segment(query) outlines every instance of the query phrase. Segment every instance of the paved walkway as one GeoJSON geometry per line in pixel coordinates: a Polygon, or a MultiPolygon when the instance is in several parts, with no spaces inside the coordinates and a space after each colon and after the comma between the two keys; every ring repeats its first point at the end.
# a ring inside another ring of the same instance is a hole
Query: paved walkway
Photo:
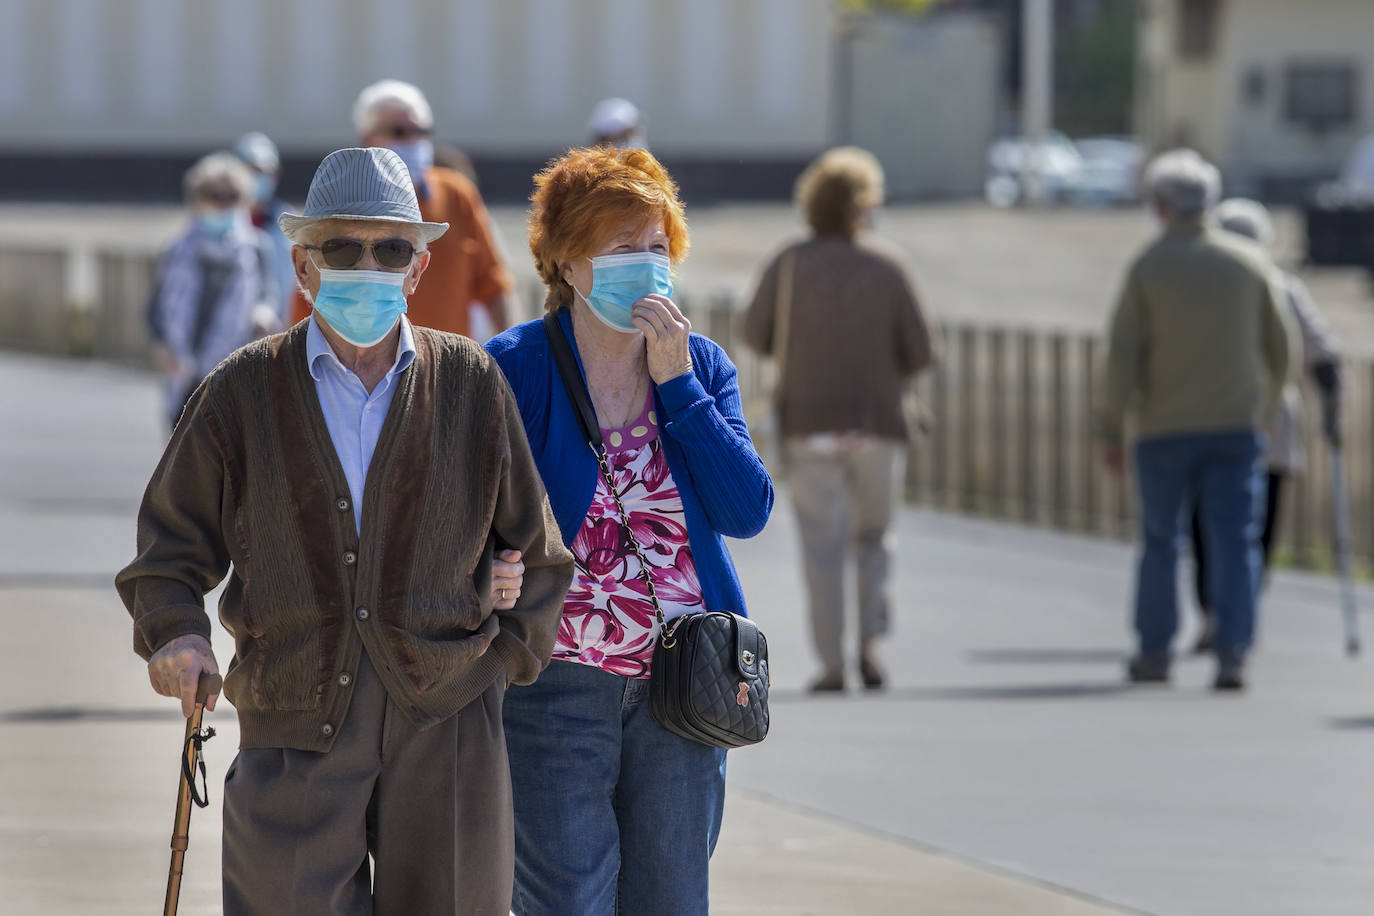
{"type": "MultiPolygon", "coordinates": [[[[1251,692],[1220,698],[1206,689],[1210,666],[1186,660],[1172,689],[1128,690],[1119,683],[1131,552],[1123,546],[912,511],[901,515],[897,629],[886,647],[894,684],[885,694],[814,699],[801,689],[812,673],[794,561],[794,528],[784,501],[765,535],[734,547],[755,615],[769,635],[774,668],[774,734],[760,747],[733,752],[725,831],[713,865],[713,912],[799,914],[1102,914],[1364,914],[1374,896],[1374,668],[1341,657],[1335,589],[1323,578],[1280,574],[1270,591],[1251,692]]],[[[132,514],[160,446],[158,395],[149,377],[112,368],[0,354],[0,609],[8,630],[0,647],[0,905],[4,913],[148,913],[162,897],[181,721],[149,688],[109,579],[132,549],[132,514]]],[[[217,808],[195,812],[182,913],[217,912],[217,808]]],[[[210,718],[221,735],[206,747],[211,774],[222,776],[235,748],[236,727],[227,707],[210,718]]]]}

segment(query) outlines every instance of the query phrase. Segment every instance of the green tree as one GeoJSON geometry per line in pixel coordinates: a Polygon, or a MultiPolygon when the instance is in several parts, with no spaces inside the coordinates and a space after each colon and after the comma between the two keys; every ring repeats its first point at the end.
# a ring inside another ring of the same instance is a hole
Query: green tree
{"type": "Polygon", "coordinates": [[[840,6],[844,9],[854,12],[872,12],[887,11],[918,15],[939,4],[945,0],[841,0],[840,6]]]}

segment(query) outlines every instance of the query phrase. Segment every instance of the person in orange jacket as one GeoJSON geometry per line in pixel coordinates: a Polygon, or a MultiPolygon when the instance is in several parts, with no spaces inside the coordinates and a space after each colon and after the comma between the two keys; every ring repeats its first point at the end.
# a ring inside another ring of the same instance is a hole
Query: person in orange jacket
{"type": "MultiPolygon", "coordinates": [[[[474,332],[473,313],[484,309],[493,334],[511,325],[510,292],[513,285],[490,227],[489,216],[474,183],[458,172],[434,165],[433,111],[420,89],[408,83],[387,79],[363,88],[354,105],[353,118],[361,146],[390,148],[402,158],[414,183],[424,221],[449,223],[451,229],[430,246],[429,282],[409,298],[407,317],[413,324],[470,336],[474,332]]],[[[308,317],[311,309],[298,290],[292,302],[292,323],[308,317]]]]}

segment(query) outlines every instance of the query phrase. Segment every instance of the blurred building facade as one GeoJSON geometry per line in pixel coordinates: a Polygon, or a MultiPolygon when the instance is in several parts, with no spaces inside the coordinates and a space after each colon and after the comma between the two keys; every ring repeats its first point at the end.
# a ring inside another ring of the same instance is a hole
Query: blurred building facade
{"type": "MultiPolygon", "coordinates": [[[[383,76],[409,80],[423,88],[435,109],[437,141],[458,145],[473,157],[484,186],[510,184],[523,197],[531,171],[567,147],[587,141],[586,118],[597,100],[614,94],[630,99],[647,114],[647,140],[688,187],[704,194],[786,196],[797,169],[823,148],[844,139],[837,117],[850,103],[836,99],[837,35],[845,19],[832,0],[209,0],[0,0],[0,161],[0,196],[15,197],[176,196],[180,169],[207,149],[225,145],[246,130],[263,130],[285,153],[287,193],[300,194],[320,153],[353,141],[349,109],[360,88],[383,76]]],[[[868,110],[905,111],[922,93],[958,98],[966,85],[978,93],[961,107],[974,122],[984,117],[980,58],[931,41],[898,49],[943,58],[926,69],[939,83],[863,82],[868,110]]],[[[917,191],[947,186],[949,176],[909,183],[917,191]]],[[[985,137],[959,154],[980,157],[985,137]]]]}
{"type": "Polygon", "coordinates": [[[1141,0],[1136,111],[1137,130],[1150,147],[1192,146],[1224,167],[1229,190],[1279,200],[1299,198],[1315,183],[1335,176],[1358,141],[1374,128],[1374,2],[1370,0],[1141,0]]]}

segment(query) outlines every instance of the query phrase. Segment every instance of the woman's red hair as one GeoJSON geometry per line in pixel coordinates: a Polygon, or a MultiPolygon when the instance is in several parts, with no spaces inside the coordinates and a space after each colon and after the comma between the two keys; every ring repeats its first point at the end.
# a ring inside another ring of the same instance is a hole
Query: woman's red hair
{"type": "Polygon", "coordinates": [[[529,221],[529,242],[538,273],[547,287],[546,310],[553,311],[572,302],[572,289],[563,276],[562,264],[594,253],[628,220],[650,221],[661,218],[667,239],[670,259],[675,266],[685,258],[689,245],[685,216],[676,185],[660,162],[645,149],[574,148],[536,175],[529,221]]]}

